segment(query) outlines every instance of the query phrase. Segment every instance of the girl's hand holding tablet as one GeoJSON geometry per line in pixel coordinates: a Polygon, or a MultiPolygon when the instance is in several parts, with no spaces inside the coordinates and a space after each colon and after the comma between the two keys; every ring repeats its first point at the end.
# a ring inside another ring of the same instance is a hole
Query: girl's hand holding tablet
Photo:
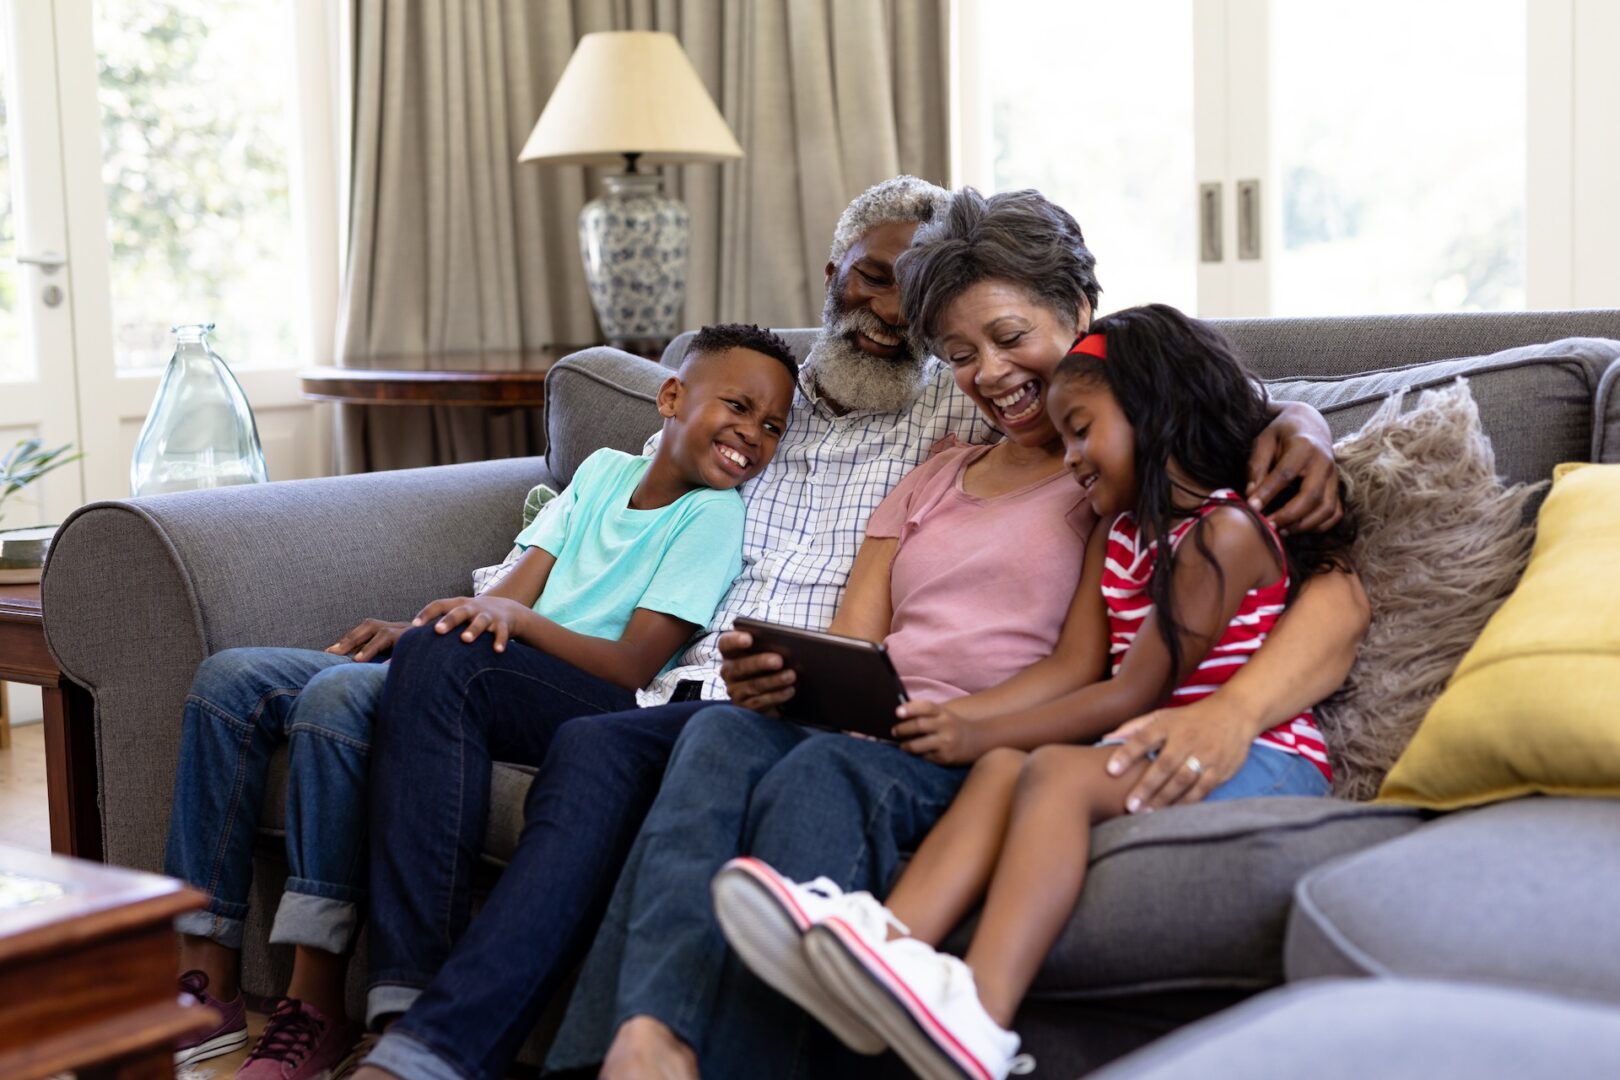
{"type": "Polygon", "coordinates": [[[989,747],[983,744],[983,732],[977,723],[959,716],[946,705],[931,701],[916,699],[897,707],[896,714],[902,720],[892,728],[892,733],[905,751],[940,765],[965,765],[976,761],[989,747]]]}

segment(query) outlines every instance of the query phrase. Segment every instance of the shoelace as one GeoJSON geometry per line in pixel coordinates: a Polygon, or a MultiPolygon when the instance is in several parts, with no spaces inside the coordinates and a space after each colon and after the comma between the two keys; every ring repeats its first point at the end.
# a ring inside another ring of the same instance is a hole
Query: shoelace
{"type": "Polygon", "coordinates": [[[870,918],[881,925],[894,928],[904,937],[910,938],[910,929],[869,892],[862,891],[850,894],[849,899],[870,918]]]}
{"type": "Polygon", "coordinates": [[[845,894],[840,886],[829,878],[822,876],[807,883],[802,887],[828,900],[843,897],[852,902],[869,917],[881,925],[891,926],[904,936],[910,937],[910,929],[868,891],[861,891],[845,894]]]}
{"type": "Polygon", "coordinates": [[[1036,1064],[1035,1059],[1030,1054],[1019,1054],[1014,1057],[1009,1066],[1009,1075],[1026,1075],[1032,1073],[1036,1064]]]}
{"type": "Polygon", "coordinates": [[[298,1064],[309,1054],[324,1029],[325,1024],[301,1008],[301,1003],[295,999],[283,998],[271,1015],[262,1034],[244,1062],[262,1058],[298,1064]]]}

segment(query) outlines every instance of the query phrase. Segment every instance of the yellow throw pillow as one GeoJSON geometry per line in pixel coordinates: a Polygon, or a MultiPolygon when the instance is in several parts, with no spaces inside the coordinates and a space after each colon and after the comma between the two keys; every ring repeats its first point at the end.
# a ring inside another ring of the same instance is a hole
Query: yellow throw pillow
{"type": "Polygon", "coordinates": [[[1378,799],[1446,811],[1532,794],[1620,796],[1620,465],[1566,464],[1555,469],[1553,486],[1540,511],[1531,559],[1517,588],[1487,624],[1382,785],[1378,799]]]}

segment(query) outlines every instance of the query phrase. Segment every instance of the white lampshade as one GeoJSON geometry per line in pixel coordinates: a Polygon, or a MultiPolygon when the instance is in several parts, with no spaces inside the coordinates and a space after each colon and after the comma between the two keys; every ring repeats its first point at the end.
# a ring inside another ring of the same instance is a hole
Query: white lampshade
{"type": "Polygon", "coordinates": [[[674,35],[668,33],[629,31],[591,33],[582,37],[520,154],[519,160],[592,165],[619,164],[626,153],[636,153],[644,164],[724,160],[743,157],[742,150],[674,35]]]}

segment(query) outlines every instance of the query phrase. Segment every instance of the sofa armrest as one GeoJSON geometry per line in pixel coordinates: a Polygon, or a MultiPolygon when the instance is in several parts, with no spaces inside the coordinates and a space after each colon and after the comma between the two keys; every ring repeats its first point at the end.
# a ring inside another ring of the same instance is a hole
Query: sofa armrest
{"type": "Polygon", "coordinates": [[[558,483],[568,484],[579,464],[595,450],[607,446],[639,456],[647,439],[662,424],[656,406],[657,389],[674,373],[668,368],[610,347],[592,347],[560,359],[547,374],[545,415],[548,467],[558,483]]]}
{"type": "Polygon", "coordinates": [[[245,644],[324,648],[364,616],[408,620],[428,599],[470,592],[472,567],[499,561],[520,528],[524,494],[535,483],[552,482],[539,458],[525,458],[392,472],[241,486],[90,504],[71,515],[54,538],[41,587],[47,638],[63,672],[92,692],[105,852],[108,862],[158,870],[170,806],[182,706],[198,662],[216,651],[245,644]]]}

